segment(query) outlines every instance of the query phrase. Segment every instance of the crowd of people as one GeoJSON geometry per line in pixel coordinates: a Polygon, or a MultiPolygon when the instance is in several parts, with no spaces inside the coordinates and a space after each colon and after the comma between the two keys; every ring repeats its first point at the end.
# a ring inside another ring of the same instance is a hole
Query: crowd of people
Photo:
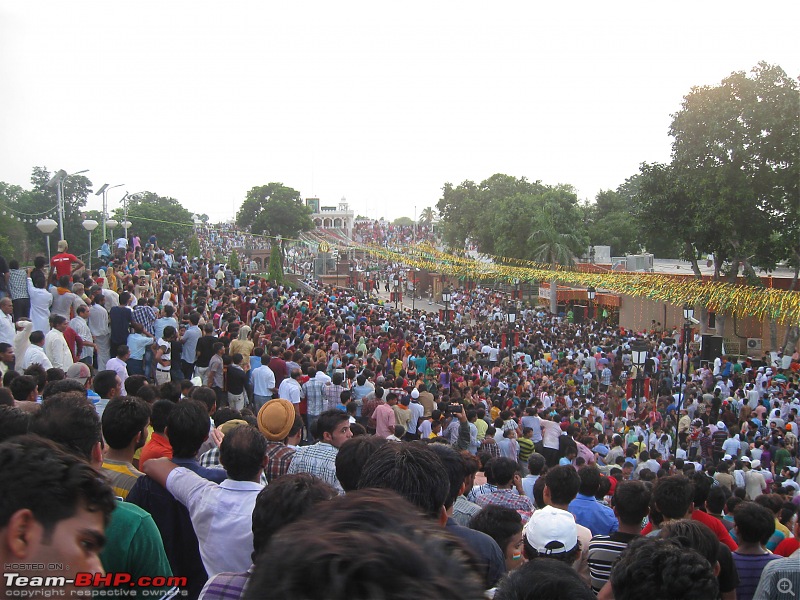
{"type": "MultiPolygon", "coordinates": [[[[89,272],[62,241],[48,268],[41,258],[30,271],[0,257],[0,490],[0,551],[5,565],[28,565],[18,577],[55,577],[62,562],[73,571],[146,577],[164,598],[405,598],[423,594],[449,598],[758,598],[786,598],[800,590],[798,439],[800,401],[798,353],[764,361],[723,356],[707,363],[693,353],[683,357],[677,331],[629,331],[602,319],[577,324],[526,304],[511,331],[503,316],[512,300],[489,288],[455,290],[453,316],[393,306],[384,290],[355,291],[318,284],[295,289],[198,257],[181,256],[139,238],[127,240],[104,268],[89,272]],[[634,364],[631,349],[641,343],[649,349],[645,364],[634,364]]],[[[144,593],[112,577],[95,593],[144,593]]],[[[7,567],[0,587],[11,597],[22,585],[7,567]]]]}

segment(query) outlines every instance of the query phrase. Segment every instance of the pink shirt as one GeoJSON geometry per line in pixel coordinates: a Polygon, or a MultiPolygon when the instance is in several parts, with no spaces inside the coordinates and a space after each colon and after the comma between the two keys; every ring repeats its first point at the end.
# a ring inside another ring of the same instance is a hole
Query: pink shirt
{"type": "Polygon", "coordinates": [[[385,438],[394,434],[394,428],[396,424],[395,413],[391,406],[385,403],[377,406],[373,414],[376,422],[376,435],[385,438]]]}

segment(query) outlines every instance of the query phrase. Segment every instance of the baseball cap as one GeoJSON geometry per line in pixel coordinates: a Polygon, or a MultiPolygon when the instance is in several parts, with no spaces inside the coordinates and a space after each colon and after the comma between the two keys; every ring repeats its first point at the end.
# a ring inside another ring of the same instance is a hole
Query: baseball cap
{"type": "Polygon", "coordinates": [[[577,527],[573,516],[569,512],[548,506],[534,512],[523,531],[525,538],[530,545],[542,555],[554,555],[567,553],[575,548],[578,542],[577,527]]]}
{"type": "Polygon", "coordinates": [[[741,461],[749,464],[750,462],[751,464],[751,459],[748,457],[747,456],[743,456],[742,458],[741,456],[741,461]]]}
{"type": "Polygon", "coordinates": [[[751,466],[753,469],[757,469],[761,467],[761,461],[759,460],[753,460],[751,464],[751,466]]]}
{"type": "Polygon", "coordinates": [[[91,375],[91,369],[84,363],[78,362],[73,364],[67,369],[66,376],[67,379],[75,379],[84,385],[91,375]]]}

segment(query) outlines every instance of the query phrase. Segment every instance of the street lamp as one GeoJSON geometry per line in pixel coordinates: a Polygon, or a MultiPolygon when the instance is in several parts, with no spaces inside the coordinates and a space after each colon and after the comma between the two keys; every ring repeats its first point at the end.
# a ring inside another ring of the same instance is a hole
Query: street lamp
{"type": "Polygon", "coordinates": [[[394,295],[395,309],[399,308],[398,307],[398,291],[399,281],[397,277],[396,276],[393,280],[394,295]]]}
{"type": "Polygon", "coordinates": [[[516,311],[516,307],[513,303],[507,312],[506,317],[508,324],[508,337],[507,344],[508,350],[509,364],[513,365],[512,353],[513,347],[513,342],[512,337],[514,333],[515,322],[517,316],[516,311]]]}
{"type": "Polygon", "coordinates": [[[450,318],[449,317],[449,304],[451,300],[451,292],[449,288],[445,288],[442,292],[442,300],[445,304],[445,321],[449,323],[450,318]]]}
{"type": "Polygon", "coordinates": [[[684,364],[680,375],[679,382],[681,385],[679,399],[680,397],[679,408],[682,408],[685,400],[685,387],[688,382],[689,364],[689,360],[688,356],[689,352],[692,321],[694,317],[694,308],[687,303],[683,307],[683,315],[684,319],[683,332],[683,356],[684,364]]]}
{"type": "Polygon", "coordinates": [[[58,223],[52,219],[49,218],[41,220],[36,223],[37,228],[46,236],[47,249],[48,255],[48,264],[51,258],[50,243],[50,234],[58,227],[58,223]]]}
{"type": "Polygon", "coordinates": [[[87,263],[89,272],[91,272],[92,246],[92,233],[99,225],[97,221],[92,219],[87,219],[82,222],[82,226],[89,232],[89,238],[88,259],[87,263]]]}
{"type": "Polygon", "coordinates": [[[637,400],[643,395],[643,369],[648,356],[648,352],[649,346],[643,341],[638,340],[630,344],[632,355],[632,361],[637,368],[637,376],[633,386],[632,392],[637,400]],[[640,381],[642,388],[640,391],[640,381]]]}
{"type": "Polygon", "coordinates": [[[99,190],[94,194],[97,196],[102,195],[103,200],[102,205],[102,230],[103,238],[105,241],[107,233],[106,230],[107,225],[110,220],[106,218],[107,214],[107,194],[108,190],[125,185],[123,184],[118,184],[111,186],[108,184],[103,184],[99,190]]]}
{"type": "Polygon", "coordinates": [[[59,220],[58,224],[60,239],[64,239],[63,220],[64,222],[64,193],[63,186],[66,179],[74,175],[81,174],[89,171],[88,169],[68,174],[62,169],[53,175],[49,181],[44,185],[47,187],[55,187],[57,196],[57,205],[59,220]]]}
{"type": "Polygon", "coordinates": [[[124,229],[124,233],[126,240],[128,237],[128,229],[133,225],[130,221],[126,219],[121,223],[120,224],[124,229]]]}
{"type": "Polygon", "coordinates": [[[119,224],[117,220],[113,219],[106,219],[105,223],[110,233],[109,237],[104,236],[104,241],[107,239],[111,239],[113,242],[113,231],[115,227],[119,224]]]}
{"type": "Polygon", "coordinates": [[[589,308],[589,312],[588,317],[590,321],[593,317],[593,303],[595,299],[596,295],[596,289],[590,285],[587,289],[587,293],[589,308]]]}

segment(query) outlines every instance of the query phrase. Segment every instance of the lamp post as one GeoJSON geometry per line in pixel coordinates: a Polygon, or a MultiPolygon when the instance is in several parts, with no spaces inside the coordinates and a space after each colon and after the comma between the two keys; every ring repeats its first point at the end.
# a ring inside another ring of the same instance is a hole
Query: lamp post
{"type": "Polygon", "coordinates": [[[105,241],[107,234],[106,228],[110,219],[107,219],[107,192],[111,189],[123,186],[125,184],[118,184],[110,186],[107,184],[103,184],[99,190],[95,193],[96,197],[102,194],[103,201],[102,202],[102,232],[103,238],[105,241]]]}
{"type": "Polygon", "coordinates": [[[445,304],[445,321],[449,323],[449,305],[451,298],[451,292],[448,286],[442,292],[442,300],[445,304]]]}
{"type": "Polygon", "coordinates": [[[689,354],[692,320],[694,316],[694,310],[692,306],[684,303],[683,310],[684,323],[683,328],[683,357],[684,363],[679,380],[680,386],[679,405],[679,409],[683,407],[685,396],[685,387],[688,382],[689,364],[689,354]]]}
{"type": "Polygon", "coordinates": [[[48,265],[51,259],[50,242],[50,234],[58,227],[58,223],[52,219],[47,218],[41,220],[36,223],[37,228],[46,236],[46,241],[48,257],[48,265]]]}
{"type": "Polygon", "coordinates": [[[513,337],[516,318],[517,317],[516,310],[516,305],[512,304],[506,315],[506,319],[508,323],[508,330],[507,334],[508,338],[507,343],[509,364],[513,366],[512,350],[513,352],[513,337]]]}
{"type": "Polygon", "coordinates": [[[87,261],[89,272],[91,272],[92,246],[92,233],[99,225],[97,221],[92,219],[87,219],[82,222],[84,229],[88,231],[89,235],[88,259],[87,261]]]}
{"type": "Polygon", "coordinates": [[[394,299],[395,305],[395,309],[399,308],[398,307],[399,285],[399,280],[396,276],[393,280],[394,299]]]}
{"type": "Polygon", "coordinates": [[[46,187],[55,187],[57,196],[57,207],[59,219],[58,223],[60,239],[64,239],[64,231],[63,227],[64,215],[64,193],[63,186],[65,181],[71,176],[88,172],[88,169],[68,174],[62,169],[53,175],[46,185],[46,187]]]}
{"type": "MultiPolygon", "coordinates": [[[[106,219],[105,223],[110,233],[109,234],[110,238],[113,244],[113,231],[115,227],[119,224],[117,220],[113,219],[106,219]]],[[[104,240],[109,239],[104,232],[104,240]]]]}
{"type": "Polygon", "coordinates": [[[587,294],[589,307],[588,308],[589,313],[588,317],[590,321],[593,317],[593,305],[596,295],[596,289],[590,285],[587,289],[587,294]]]}
{"type": "Polygon", "coordinates": [[[637,403],[643,392],[643,369],[647,358],[649,346],[643,342],[638,340],[632,343],[631,342],[632,361],[637,368],[637,376],[632,387],[632,394],[636,397],[637,403]]]}
{"type": "Polygon", "coordinates": [[[128,229],[133,225],[130,221],[126,219],[121,223],[120,224],[124,229],[124,233],[126,240],[128,237],[128,229]]]}

